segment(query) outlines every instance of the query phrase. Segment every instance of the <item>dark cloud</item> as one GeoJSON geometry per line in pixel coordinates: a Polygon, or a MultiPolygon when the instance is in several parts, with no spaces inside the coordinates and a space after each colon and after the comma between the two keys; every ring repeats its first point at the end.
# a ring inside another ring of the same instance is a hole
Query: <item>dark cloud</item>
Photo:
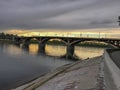
{"type": "Polygon", "coordinates": [[[48,29],[72,29],[91,28],[101,28],[114,27],[118,27],[117,20],[117,18],[120,14],[120,5],[119,7],[120,0],[0,0],[0,29],[24,29],[43,29],[41,28],[48,29]]]}

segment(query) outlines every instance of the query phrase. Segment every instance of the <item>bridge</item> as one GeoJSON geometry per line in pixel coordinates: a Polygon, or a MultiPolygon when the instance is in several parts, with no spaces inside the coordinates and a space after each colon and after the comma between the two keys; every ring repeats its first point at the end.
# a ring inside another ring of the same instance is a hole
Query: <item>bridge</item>
{"type": "Polygon", "coordinates": [[[94,38],[80,37],[63,37],[49,36],[33,36],[31,37],[16,37],[14,40],[15,44],[20,45],[22,43],[24,47],[28,47],[30,43],[30,40],[34,38],[38,41],[40,50],[41,53],[45,53],[45,46],[47,42],[48,41],[52,39],[58,39],[65,43],[67,47],[66,50],[66,56],[64,56],[68,59],[73,59],[74,57],[74,46],[79,43],[81,42],[88,41],[95,41],[107,43],[112,45],[118,48],[120,47],[120,39],[110,38],[94,38]]]}

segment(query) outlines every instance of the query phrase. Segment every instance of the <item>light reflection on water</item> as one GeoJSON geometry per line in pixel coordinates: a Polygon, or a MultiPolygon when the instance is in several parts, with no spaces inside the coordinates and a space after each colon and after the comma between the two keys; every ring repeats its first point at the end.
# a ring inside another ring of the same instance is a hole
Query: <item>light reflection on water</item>
{"type": "Polygon", "coordinates": [[[45,51],[46,49],[46,54],[52,56],[62,56],[66,54],[66,46],[62,46],[50,45],[46,45],[45,51]]]}
{"type": "MultiPolygon", "coordinates": [[[[37,60],[41,60],[39,61],[43,64],[46,64],[52,68],[55,68],[60,66],[66,64],[73,62],[74,61],[65,60],[59,61],[62,60],[58,58],[58,59],[56,58],[48,57],[44,55],[40,55],[42,54],[40,53],[39,52],[38,44],[30,44],[28,49],[25,49],[25,51],[22,47],[16,46],[12,44],[0,43],[0,56],[3,55],[6,57],[11,57],[13,59],[20,59],[25,60],[27,61],[32,59],[32,60],[36,62],[37,60]],[[46,59],[46,63],[45,61],[46,59]]],[[[57,56],[61,55],[64,55],[66,50],[64,46],[56,46],[46,45],[46,53],[49,55],[57,56]],[[51,53],[53,54],[50,54],[51,53]]],[[[2,59],[1,57],[0,59],[2,59]]]]}
{"type": "Polygon", "coordinates": [[[24,54],[23,50],[20,48],[18,48],[18,47],[11,44],[0,43],[0,52],[6,55],[13,56],[19,56],[20,54],[20,56],[24,54]]]}
{"type": "MultiPolygon", "coordinates": [[[[75,46],[75,49],[74,54],[80,58],[80,59],[84,59],[93,57],[102,55],[104,51],[104,48],[90,47],[75,46]]],[[[62,56],[66,54],[66,46],[54,45],[46,45],[45,50],[46,54],[52,56],[62,56]]],[[[39,49],[38,44],[30,44],[29,47],[29,53],[35,55],[38,53],[38,47],[39,49]]]]}
{"type": "Polygon", "coordinates": [[[29,47],[29,53],[33,55],[37,55],[38,54],[38,50],[39,48],[38,44],[30,44],[29,47]]]}
{"type": "Polygon", "coordinates": [[[25,49],[25,50],[17,46],[11,44],[1,43],[0,44],[0,90],[11,90],[11,88],[13,88],[18,87],[18,86],[23,84],[36,78],[43,74],[48,72],[56,68],[66,64],[72,63],[73,61],[62,59],[64,60],[60,59],[51,57],[49,57],[42,55],[36,55],[38,51],[36,44],[35,45],[31,45],[30,44],[29,49],[25,49]]]}
{"type": "Polygon", "coordinates": [[[75,49],[75,56],[76,54],[79,58],[83,59],[90,58],[102,55],[104,51],[104,48],[100,48],[92,47],[80,47],[76,46],[75,49]]]}

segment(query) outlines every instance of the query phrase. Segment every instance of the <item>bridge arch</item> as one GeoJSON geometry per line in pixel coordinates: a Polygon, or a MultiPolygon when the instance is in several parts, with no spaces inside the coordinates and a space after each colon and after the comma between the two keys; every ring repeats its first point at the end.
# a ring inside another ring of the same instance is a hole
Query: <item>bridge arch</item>
{"type": "Polygon", "coordinates": [[[116,39],[104,38],[87,38],[79,37],[81,38],[71,37],[54,37],[42,36],[44,37],[40,36],[42,37],[19,37],[16,39],[17,43],[23,42],[23,44],[24,42],[26,46],[29,44],[30,40],[34,38],[39,42],[39,46],[40,46],[42,52],[44,53],[45,52],[45,48],[46,42],[52,39],[55,40],[53,39],[57,39],[66,44],[67,48],[67,50],[66,48],[67,53],[66,57],[68,58],[72,58],[74,53],[74,46],[79,43],[81,42],[90,41],[94,41],[103,42],[111,45],[116,47],[120,47],[120,39],[116,39]]]}
{"type": "Polygon", "coordinates": [[[46,43],[51,40],[59,40],[64,43],[66,44],[66,42],[60,38],[55,38],[50,37],[46,38],[39,38],[39,40],[40,52],[45,53],[45,51],[46,43]]]}
{"type": "Polygon", "coordinates": [[[108,40],[109,41],[103,40],[89,40],[85,39],[87,40],[83,39],[85,40],[76,40],[71,43],[71,45],[75,45],[74,46],[79,43],[81,42],[85,42],[89,41],[93,42],[91,41],[95,42],[93,41],[98,42],[102,42],[110,45],[111,46],[116,48],[120,46],[119,45],[120,42],[116,41],[108,40]]]}

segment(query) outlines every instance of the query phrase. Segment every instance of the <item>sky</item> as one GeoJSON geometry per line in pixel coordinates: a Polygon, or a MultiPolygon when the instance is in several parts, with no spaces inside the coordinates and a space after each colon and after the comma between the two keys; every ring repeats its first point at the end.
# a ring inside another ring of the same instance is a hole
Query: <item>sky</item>
{"type": "Polygon", "coordinates": [[[118,16],[120,16],[120,0],[0,0],[0,29],[1,31],[12,30],[39,30],[64,30],[72,30],[72,31],[77,30],[90,29],[88,30],[95,29],[99,30],[102,28],[119,28],[118,22],[118,16]]]}

